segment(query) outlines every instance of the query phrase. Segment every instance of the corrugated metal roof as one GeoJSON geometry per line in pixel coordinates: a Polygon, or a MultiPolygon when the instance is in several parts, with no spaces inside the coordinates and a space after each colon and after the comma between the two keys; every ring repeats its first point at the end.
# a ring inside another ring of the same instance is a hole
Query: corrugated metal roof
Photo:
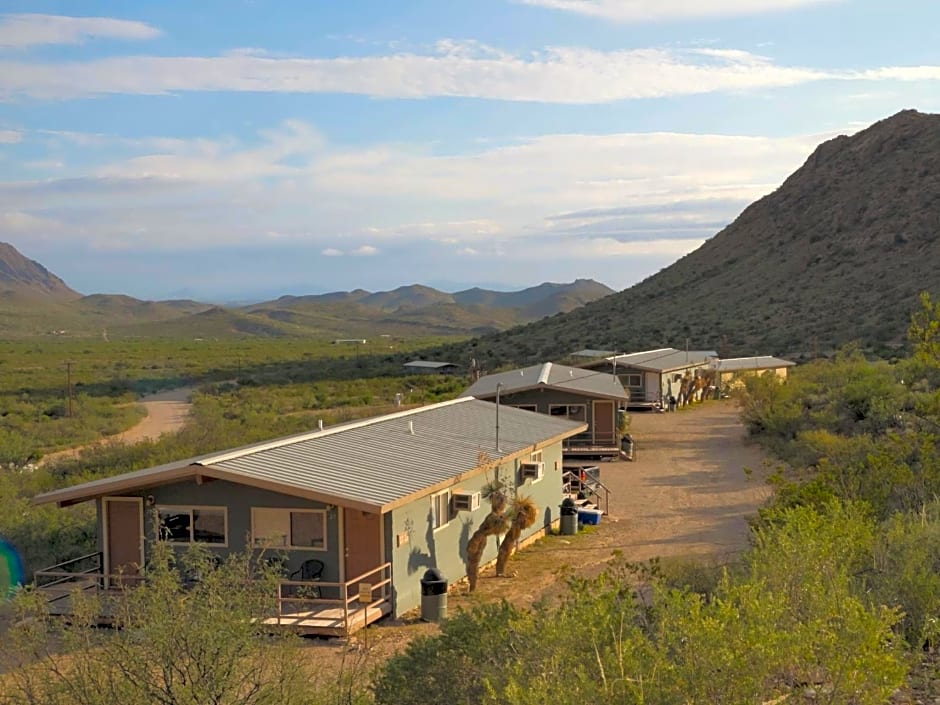
{"type": "Polygon", "coordinates": [[[415,360],[404,364],[404,367],[429,368],[436,369],[448,366],[457,366],[453,363],[441,361],[433,361],[415,360]]]}
{"type": "Polygon", "coordinates": [[[793,366],[797,363],[791,361],[771,356],[755,356],[753,357],[722,359],[718,362],[718,369],[723,372],[727,372],[751,370],[755,370],[778,369],[793,366]]]}
{"type": "Polygon", "coordinates": [[[540,387],[559,389],[589,396],[597,396],[627,401],[629,397],[618,378],[611,374],[583,368],[566,366],[553,363],[537,365],[482,377],[462,393],[462,397],[492,398],[496,396],[498,384],[502,395],[540,387]]]}
{"type": "Polygon", "coordinates": [[[112,488],[145,487],[171,479],[192,468],[221,471],[226,478],[270,487],[279,491],[305,493],[335,501],[380,508],[393,504],[478,468],[481,451],[494,460],[513,455],[550,439],[568,437],[583,430],[584,424],[503,406],[499,413],[499,452],[496,448],[495,405],[468,397],[438,404],[253,445],[229,451],[201,456],[40,495],[34,502],[76,502],[107,494],[112,488]]]}
{"type": "Polygon", "coordinates": [[[702,365],[717,357],[717,353],[713,351],[702,351],[698,350],[682,351],[672,348],[660,349],[612,356],[607,360],[615,361],[617,367],[631,367],[651,371],[664,372],[702,365]]]}
{"type": "Polygon", "coordinates": [[[596,358],[609,357],[615,355],[616,351],[599,350],[591,349],[584,349],[570,353],[570,357],[579,357],[596,358]]]}

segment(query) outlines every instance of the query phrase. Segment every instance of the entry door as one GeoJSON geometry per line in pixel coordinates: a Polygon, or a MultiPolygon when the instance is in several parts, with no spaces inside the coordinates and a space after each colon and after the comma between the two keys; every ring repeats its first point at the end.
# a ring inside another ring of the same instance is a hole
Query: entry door
{"type": "MultiPolygon", "coordinates": [[[[345,581],[352,580],[376,568],[383,563],[381,540],[381,515],[353,509],[345,509],[344,514],[345,581]]],[[[376,576],[370,576],[370,582],[378,581],[376,576]]]]}
{"type": "MultiPolygon", "coordinates": [[[[141,498],[133,497],[112,497],[103,499],[105,519],[105,573],[109,575],[119,574],[132,578],[128,583],[132,585],[136,582],[133,577],[138,576],[144,562],[143,549],[143,503],[141,498]]],[[[111,585],[122,583],[120,578],[108,579],[111,585]]]]}
{"type": "Polygon", "coordinates": [[[593,423],[592,425],[595,445],[605,444],[613,444],[615,440],[614,411],[614,401],[594,401],[593,406],[593,423]]]}

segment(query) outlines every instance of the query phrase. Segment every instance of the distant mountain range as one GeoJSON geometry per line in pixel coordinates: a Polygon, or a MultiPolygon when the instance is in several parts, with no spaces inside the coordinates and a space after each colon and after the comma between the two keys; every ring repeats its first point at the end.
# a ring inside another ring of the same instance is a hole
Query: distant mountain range
{"type": "Polygon", "coordinates": [[[451,294],[420,285],[404,286],[388,292],[349,291],[305,296],[284,296],[272,301],[242,306],[225,307],[188,300],[144,301],[124,295],[100,294],[81,296],[40,264],[23,256],[11,245],[0,242],[0,335],[17,336],[44,334],[97,334],[106,329],[112,336],[157,337],[295,336],[366,337],[382,333],[397,335],[434,335],[483,334],[573,309],[614,292],[594,280],[580,279],[568,284],[546,283],[520,291],[506,292],[472,289],[451,294]]]}
{"type": "Polygon", "coordinates": [[[887,356],[904,343],[912,312],[919,308],[918,294],[925,290],[940,297],[940,116],[907,110],[851,136],[841,136],[824,143],[776,191],[752,204],[729,226],[679,261],[627,290],[561,315],[437,352],[456,363],[473,356],[492,368],[508,362],[520,364],[562,357],[575,350],[586,348],[630,351],[664,347],[714,349],[724,355],[779,354],[797,356],[831,351],[850,341],[859,341],[866,350],[887,356]]]}

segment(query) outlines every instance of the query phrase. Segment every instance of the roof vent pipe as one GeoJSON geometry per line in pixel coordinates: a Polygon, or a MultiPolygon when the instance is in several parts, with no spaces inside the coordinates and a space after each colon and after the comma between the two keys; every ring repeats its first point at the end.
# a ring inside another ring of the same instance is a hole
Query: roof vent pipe
{"type": "Polygon", "coordinates": [[[411,435],[415,435],[414,425],[412,420],[409,420],[408,424],[409,432],[411,435]]]}
{"type": "Polygon", "coordinates": [[[324,429],[324,423],[322,419],[318,419],[318,429],[319,431],[323,431],[324,429]]]}

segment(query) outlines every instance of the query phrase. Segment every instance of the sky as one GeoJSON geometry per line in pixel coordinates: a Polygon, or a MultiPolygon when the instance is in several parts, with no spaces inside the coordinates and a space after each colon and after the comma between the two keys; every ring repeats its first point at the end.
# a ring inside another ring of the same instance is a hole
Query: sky
{"type": "Polygon", "coordinates": [[[584,277],[621,290],[661,270],[718,232],[750,203],[774,190],[824,139],[853,132],[905,108],[940,113],[940,4],[933,0],[495,0],[228,0],[92,1],[0,1],[0,236],[84,293],[123,293],[146,299],[193,298],[209,301],[251,301],[275,296],[363,288],[374,291],[420,282],[449,292],[477,285],[506,290],[584,277]]]}

